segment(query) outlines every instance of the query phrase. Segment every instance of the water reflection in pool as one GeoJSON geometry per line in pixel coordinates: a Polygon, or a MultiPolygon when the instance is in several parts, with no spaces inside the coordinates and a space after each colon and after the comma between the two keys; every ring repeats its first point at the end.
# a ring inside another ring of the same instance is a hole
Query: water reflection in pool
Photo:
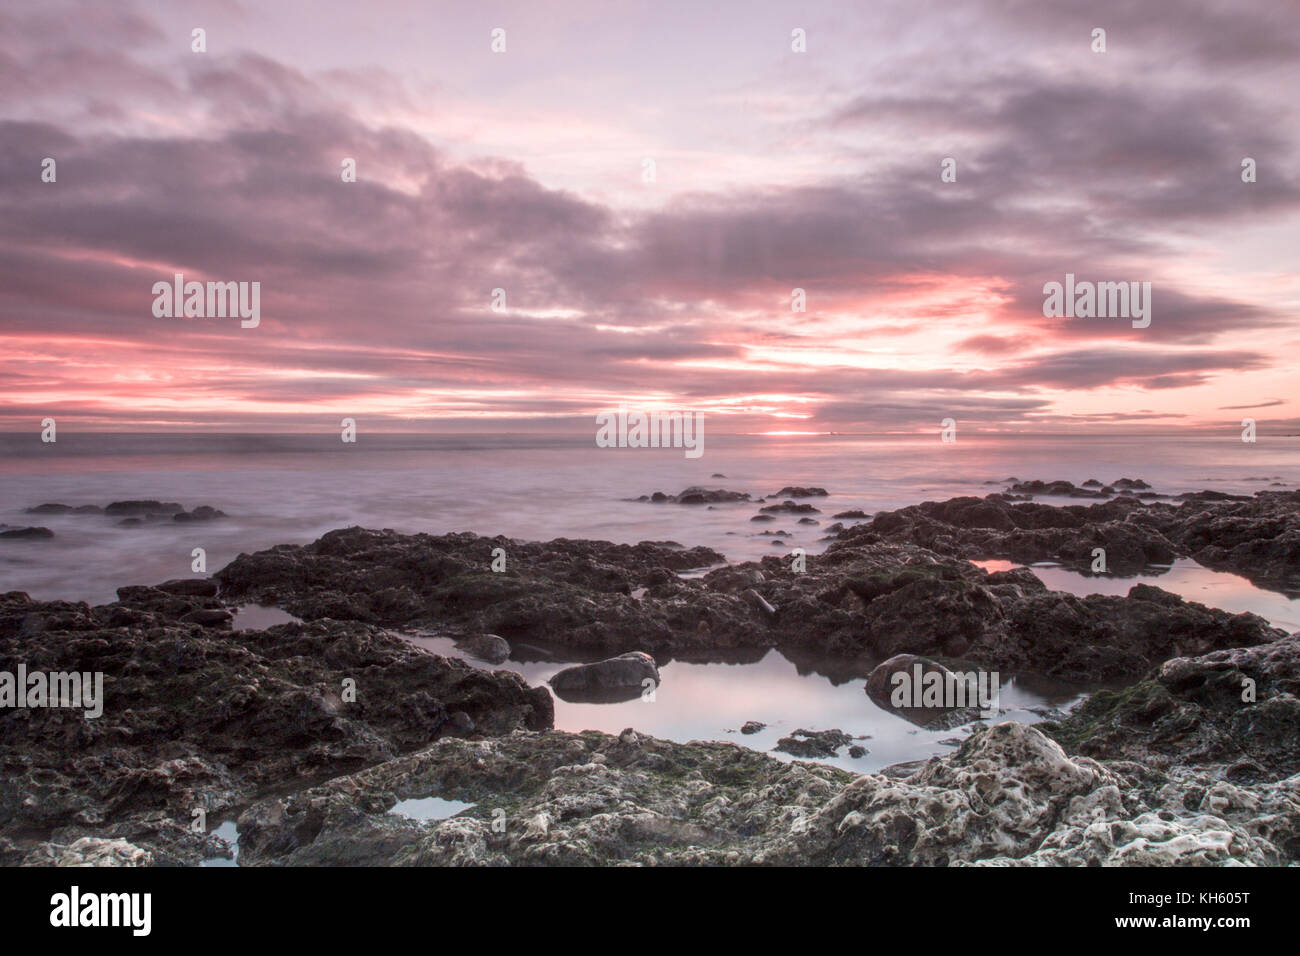
{"type": "MultiPolygon", "coordinates": [[[[871,667],[864,663],[793,658],[776,649],[755,649],[746,655],[704,662],[679,659],[660,661],[661,682],[651,703],[639,699],[618,703],[574,703],[555,698],[555,728],[566,731],[596,730],[616,734],[628,726],[654,736],[681,742],[693,740],[729,740],[754,749],[771,751],[779,739],[798,729],[839,729],[852,736],[868,735],[869,739],[856,741],[870,752],[861,758],[849,758],[846,747],[824,762],[859,772],[870,772],[891,764],[952,752],[953,741],[965,737],[965,729],[931,731],[918,727],[874,704],[865,694],[865,681],[871,667]],[[756,734],[742,735],[739,729],[751,719],[768,725],[756,734]]],[[[476,660],[459,650],[451,638],[409,633],[403,636],[436,654],[460,658],[487,669],[507,669],[522,675],[531,685],[540,685],[562,668],[582,660],[575,650],[514,643],[511,658],[497,668],[476,660]]],[[[1072,709],[1084,696],[1083,689],[1040,679],[1001,675],[1001,718],[1031,723],[1044,719],[1039,711],[1072,709]]],[[[795,759],[778,752],[778,759],[795,759]]]]}

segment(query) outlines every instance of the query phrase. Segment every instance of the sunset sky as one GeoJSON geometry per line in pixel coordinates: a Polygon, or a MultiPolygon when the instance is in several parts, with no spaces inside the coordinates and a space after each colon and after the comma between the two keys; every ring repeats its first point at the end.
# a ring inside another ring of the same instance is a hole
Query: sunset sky
{"type": "Polygon", "coordinates": [[[69,429],[308,431],[351,416],[374,431],[561,431],[616,406],[703,410],[712,432],[918,432],[950,417],[979,432],[1234,427],[1251,415],[1264,433],[1300,429],[1300,7],[1293,0],[1022,2],[428,2],[80,2],[5,0],[0,30],[0,430],[36,430],[47,415],[69,429]],[[188,279],[261,282],[261,327],[244,330],[237,319],[157,319],[151,286],[180,272],[188,279]],[[1080,280],[1152,282],[1153,322],[1042,317],[1044,282],[1080,280]],[[957,183],[939,181],[943,158],[956,158],[957,183]],[[41,182],[43,158],[57,160],[57,183],[41,182]],[[1258,182],[1242,183],[1242,158],[1256,160],[1258,182]],[[807,312],[791,312],[793,288],[807,290],[807,312]],[[191,52],[192,28],[206,30],[207,52],[191,52]],[[340,178],[344,157],[357,159],[357,183],[340,178]],[[1106,29],[1106,53],[1091,51],[1093,27],[1106,29]],[[506,30],[506,53],[491,52],[492,29],[506,30]],[[791,51],[793,29],[806,30],[807,53],[791,51]],[[506,290],[506,312],[490,309],[493,288],[506,290]]]}

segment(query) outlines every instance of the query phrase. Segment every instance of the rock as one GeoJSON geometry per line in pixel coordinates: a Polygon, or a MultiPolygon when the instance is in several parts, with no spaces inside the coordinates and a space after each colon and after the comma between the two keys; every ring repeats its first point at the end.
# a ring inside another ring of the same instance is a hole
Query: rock
{"type": "Polygon", "coordinates": [[[811,505],[804,503],[797,503],[791,500],[787,500],[775,505],[768,505],[760,508],[760,512],[770,514],[778,513],[799,514],[805,514],[820,513],[820,511],[811,505]]]}
{"type": "Polygon", "coordinates": [[[187,579],[173,579],[157,585],[157,589],[170,594],[201,597],[215,597],[218,592],[218,586],[216,581],[209,579],[195,578],[187,579]]]}
{"type": "Polygon", "coordinates": [[[643,652],[636,651],[598,662],[571,666],[552,676],[548,682],[557,694],[568,700],[589,699],[588,694],[600,698],[611,691],[617,699],[630,699],[640,695],[649,680],[656,686],[660,683],[659,672],[653,657],[643,652]]]}
{"type": "Polygon", "coordinates": [[[772,617],[776,615],[776,608],[772,605],[760,594],[755,590],[751,588],[744,591],[742,596],[749,604],[762,612],[767,616],[772,617]]]}
{"type": "Polygon", "coordinates": [[[740,729],[742,734],[751,735],[759,732],[766,728],[767,724],[754,720],[749,720],[740,729]]]}
{"type": "Polygon", "coordinates": [[[23,861],[23,866],[76,867],[137,867],[154,865],[154,854],[124,840],[82,837],[67,845],[52,843],[43,843],[31,852],[23,861]]]}
{"type": "Polygon", "coordinates": [[[798,498],[803,497],[826,496],[830,493],[824,488],[816,487],[786,486],[776,493],[770,496],[776,498],[798,498]]]}
{"type": "Polygon", "coordinates": [[[200,506],[189,512],[178,512],[172,516],[172,520],[179,522],[206,521],[227,517],[224,512],[207,506],[200,506]]]}
{"type": "Polygon", "coordinates": [[[31,514],[63,514],[73,512],[72,506],[59,503],[46,503],[38,506],[26,508],[26,513],[31,514]]]}
{"type": "Polygon", "coordinates": [[[819,731],[799,729],[788,736],[780,739],[774,749],[799,757],[834,757],[839,748],[851,743],[853,738],[838,729],[819,731]]]}
{"type": "Polygon", "coordinates": [[[227,626],[233,621],[233,615],[228,611],[222,608],[199,608],[184,615],[179,619],[183,623],[195,623],[205,627],[218,626],[227,626]]]}
{"type": "Polygon", "coordinates": [[[184,508],[181,504],[173,502],[161,502],[157,500],[148,499],[146,500],[129,500],[112,502],[104,510],[105,514],[113,516],[168,515],[183,512],[184,508]]]}
{"type": "Polygon", "coordinates": [[[868,750],[860,745],[851,745],[848,750],[848,754],[851,758],[860,759],[869,753],[868,750]]]}
{"type": "Polygon", "coordinates": [[[1149,489],[1151,486],[1142,479],[1136,479],[1122,478],[1112,483],[1114,487],[1121,489],[1140,490],[1149,489]]]}
{"type": "Polygon", "coordinates": [[[871,516],[869,514],[859,509],[851,509],[834,514],[833,517],[837,519],[865,519],[871,516]]]}
{"type": "Polygon", "coordinates": [[[509,643],[499,636],[492,634],[483,634],[457,642],[456,646],[479,659],[494,664],[500,664],[508,659],[511,651],[509,643]]]}
{"type": "Polygon", "coordinates": [[[7,539],[42,539],[54,537],[54,533],[51,529],[44,527],[25,527],[21,528],[13,528],[0,531],[0,538],[7,539]]]}
{"type": "MultiPolygon", "coordinates": [[[[928,729],[944,729],[968,723],[981,715],[977,681],[968,679],[970,674],[954,672],[934,661],[913,654],[898,654],[879,664],[869,675],[865,687],[866,694],[880,707],[902,717],[910,722],[928,729]],[[942,692],[934,705],[927,704],[922,694],[926,686],[937,679],[942,692]],[[911,701],[921,701],[920,706],[912,706],[911,701]]],[[[985,678],[985,688],[991,699],[996,699],[998,687],[991,685],[991,675],[985,678]]]]}
{"type": "MultiPolygon", "coordinates": [[[[57,847],[74,846],[80,837],[123,841],[153,854],[157,865],[192,865],[221,849],[205,835],[189,832],[189,807],[206,806],[211,819],[275,792],[378,764],[455,732],[493,736],[550,727],[554,705],[546,688],[532,688],[515,673],[479,670],[466,662],[434,656],[387,630],[356,622],[324,621],[280,626],[271,631],[189,627],[182,619],[216,598],[172,593],[159,588],[123,587],[124,599],[109,605],[35,601],[20,592],[0,593],[0,661],[26,661],[44,670],[104,673],[102,716],[94,720],[64,708],[0,709],[0,835],[52,834],[57,847]],[[356,701],[343,701],[346,679],[358,682],[356,701]]],[[[47,850],[45,857],[57,860],[63,849],[47,850]]]]}
{"type": "MultiPolygon", "coordinates": [[[[216,575],[224,602],[277,606],[302,619],[358,620],[385,626],[427,626],[469,634],[496,633],[516,642],[579,649],[596,660],[633,650],[674,653],[777,647],[832,657],[878,661],[898,653],[967,660],[973,665],[1009,673],[1034,673],[1079,683],[1130,678],[1170,657],[1263,643],[1282,635],[1256,616],[1229,614],[1142,588],[1125,597],[1093,595],[1083,598],[1049,590],[1027,569],[989,574],[965,561],[916,544],[881,540],[891,525],[878,514],[864,534],[846,532],[801,574],[778,555],[684,579],[675,572],[725,562],[718,552],[562,539],[543,543],[464,535],[427,536],[346,529],[301,547],[283,546],[236,559],[216,575]],[[490,553],[495,546],[508,546],[512,560],[508,574],[489,573],[490,553]],[[751,573],[765,576],[759,594],[774,613],[743,592],[754,589],[751,573]]],[[[999,516],[1005,503],[967,498],[999,516]]],[[[897,527],[904,538],[921,524],[900,517],[897,527]]],[[[1149,506],[1113,501],[1098,507],[1145,508],[1149,506]]],[[[931,542],[948,551],[952,540],[940,537],[931,542]]]]}
{"type": "Polygon", "coordinates": [[[1098,691],[1060,722],[1043,724],[1044,731],[1074,751],[1101,759],[1127,761],[1159,768],[1172,766],[1203,769],[1234,783],[1285,779],[1300,773],[1300,633],[1268,644],[1214,651],[1200,656],[1171,658],[1158,666],[1141,681],[1123,689],[1098,691]],[[1246,700],[1248,687],[1255,699],[1246,700]]]}
{"type": "Polygon", "coordinates": [[[692,486],[673,496],[657,492],[652,495],[649,500],[655,503],[673,503],[689,505],[726,503],[751,501],[750,495],[746,493],[731,491],[724,489],[711,489],[698,486],[692,486]]]}

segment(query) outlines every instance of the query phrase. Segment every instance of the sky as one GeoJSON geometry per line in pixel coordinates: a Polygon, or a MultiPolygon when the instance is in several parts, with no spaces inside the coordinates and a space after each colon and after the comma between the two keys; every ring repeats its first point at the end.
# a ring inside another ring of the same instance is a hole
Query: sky
{"type": "Polygon", "coordinates": [[[1300,431],[1300,276],[1300,6],[1289,0],[774,2],[464,2],[81,2],[6,0],[0,18],[0,429],[37,432],[46,416],[73,430],[335,431],[345,416],[374,431],[566,431],[608,409],[703,411],[712,433],[929,432],[946,420],[989,434],[1235,429],[1250,416],[1263,434],[1300,431]],[[238,318],[156,316],[154,284],[180,273],[189,281],[260,282],[260,325],[245,329],[238,318]],[[1045,283],[1151,282],[1151,319],[1044,317],[1045,283]],[[1254,159],[1255,182],[1243,182],[1243,159],[1254,159]],[[344,182],[343,160],[355,160],[356,182],[344,182]]]}

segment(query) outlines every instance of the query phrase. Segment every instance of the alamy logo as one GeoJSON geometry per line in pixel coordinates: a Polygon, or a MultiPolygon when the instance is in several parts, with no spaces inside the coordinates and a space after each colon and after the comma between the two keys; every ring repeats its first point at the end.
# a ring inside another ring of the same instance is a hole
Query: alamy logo
{"type": "Polygon", "coordinates": [[[1055,281],[1046,283],[1043,287],[1044,300],[1043,315],[1049,318],[1071,317],[1088,318],[1132,318],[1132,328],[1148,328],[1151,322],[1152,311],[1151,282],[1076,282],[1074,274],[1066,273],[1064,285],[1055,281]]]}
{"type": "Polygon", "coordinates": [[[51,905],[50,926],[62,928],[91,927],[130,927],[136,937],[148,936],[151,931],[151,893],[81,893],[78,886],[73,885],[68,893],[55,893],[50,900],[51,905]]]}
{"type": "Polygon", "coordinates": [[[919,662],[913,665],[912,671],[902,670],[894,672],[890,678],[893,685],[890,702],[894,708],[931,708],[949,710],[978,706],[981,718],[990,719],[999,716],[1000,681],[999,672],[956,672],[944,670],[931,670],[926,673],[919,662]]]}
{"type": "Polygon", "coordinates": [[[662,447],[685,448],[685,458],[694,459],[701,457],[704,451],[704,417],[702,412],[619,411],[602,411],[595,416],[598,427],[596,442],[597,447],[658,448],[662,447]]]}
{"type": "Polygon", "coordinates": [[[260,323],[260,282],[213,282],[184,281],[183,273],[176,273],[172,282],[160,281],[153,284],[152,291],[154,295],[153,316],[160,318],[211,318],[240,317],[242,328],[256,328],[260,323]]]}
{"type": "Polygon", "coordinates": [[[8,671],[0,671],[0,707],[24,709],[29,708],[83,708],[85,718],[92,719],[101,716],[103,711],[103,672],[54,672],[49,674],[39,671],[28,672],[25,664],[19,662],[16,674],[8,671]]]}

